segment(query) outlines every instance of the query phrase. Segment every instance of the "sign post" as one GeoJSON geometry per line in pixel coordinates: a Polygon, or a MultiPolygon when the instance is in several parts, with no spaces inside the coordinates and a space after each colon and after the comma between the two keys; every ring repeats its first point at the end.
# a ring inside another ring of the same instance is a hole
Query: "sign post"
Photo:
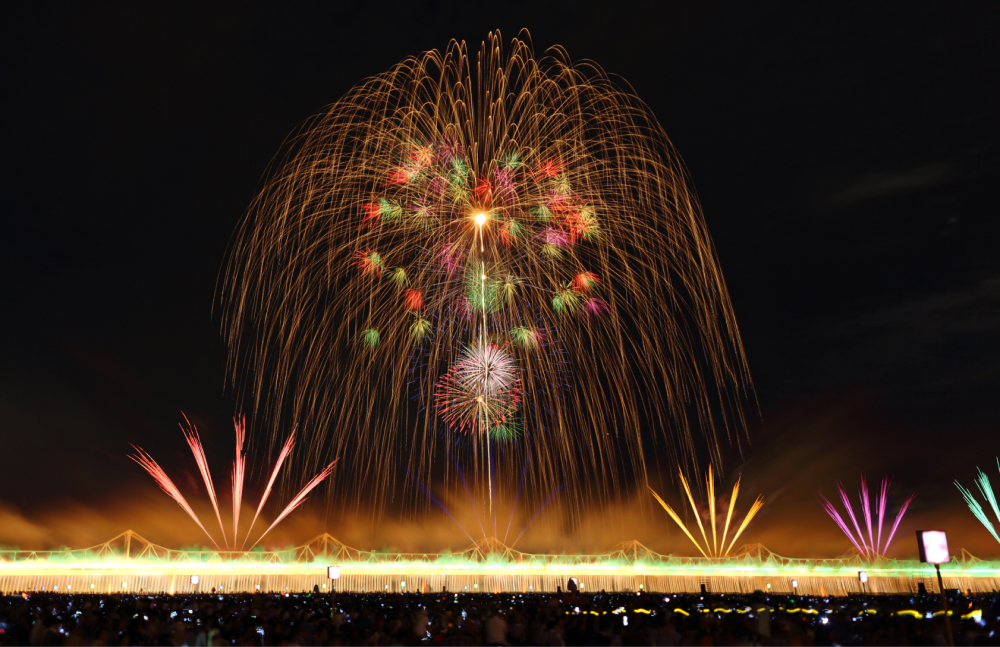
{"type": "Polygon", "coordinates": [[[948,645],[953,647],[954,643],[950,620],[950,614],[940,569],[940,564],[950,562],[950,554],[948,548],[946,535],[945,531],[917,531],[917,536],[920,560],[921,562],[934,564],[939,585],[945,619],[948,645]]]}

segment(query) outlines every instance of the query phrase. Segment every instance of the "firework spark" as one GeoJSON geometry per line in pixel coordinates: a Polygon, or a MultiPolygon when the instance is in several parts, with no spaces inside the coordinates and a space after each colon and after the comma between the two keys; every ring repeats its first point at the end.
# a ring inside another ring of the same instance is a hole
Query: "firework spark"
{"type": "MultiPolygon", "coordinates": [[[[350,473],[368,476],[345,484],[373,499],[377,511],[393,485],[397,454],[403,452],[409,471],[429,481],[431,467],[448,442],[472,450],[478,474],[492,473],[488,440],[460,443],[477,416],[492,424],[516,411],[525,430],[534,435],[532,492],[549,493],[567,481],[591,484],[575,493],[577,510],[635,468],[644,479],[642,430],[651,428],[686,473],[696,470],[695,435],[704,434],[716,469],[721,465],[720,446],[745,434],[743,403],[753,393],[737,326],[716,254],[683,165],[649,108],[592,64],[575,64],[558,48],[537,59],[527,41],[516,38],[505,51],[499,34],[491,34],[477,55],[462,42],[412,58],[360,84],[294,137],[238,231],[222,287],[226,306],[224,322],[233,380],[277,430],[288,416],[308,426],[306,465],[323,465],[321,447],[353,456],[350,473]],[[483,398],[461,377],[468,347],[501,348],[517,368],[519,387],[503,388],[482,407],[435,406],[444,392],[483,398]],[[415,399],[421,413],[415,418],[408,406],[415,399]]],[[[513,484],[529,449],[516,444],[498,467],[513,484]]]]}
{"type": "Polygon", "coordinates": [[[709,514],[711,521],[712,541],[710,545],[697,507],[690,488],[682,472],[680,472],[680,478],[695,516],[696,521],[704,542],[704,547],[695,538],[676,512],[650,487],[650,491],[660,504],[705,557],[719,558],[728,556],[734,544],[756,514],[765,503],[762,495],[757,497],[726,548],[725,544],[739,490],[740,478],[734,485],[731,496],[721,541],[718,540],[716,522],[716,504],[713,471],[709,465],[706,482],[708,494],[709,514]]]}
{"type": "Polygon", "coordinates": [[[819,495],[823,502],[824,509],[849,539],[863,557],[873,561],[880,558],[884,558],[893,537],[908,507],[916,495],[912,494],[905,500],[898,513],[884,544],[882,542],[883,521],[887,507],[887,494],[890,480],[883,477],[879,496],[876,502],[878,519],[877,538],[873,531],[873,527],[868,486],[864,475],[862,475],[859,496],[868,536],[867,542],[858,521],[842,483],[837,484],[841,500],[851,519],[856,535],[851,530],[834,505],[821,492],[819,495]]]}
{"type": "MultiPolygon", "coordinates": [[[[177,502],[180,506],[205,533],[217,548],[219,547],[176,486],[150,455],[138,446],[132,445],[137,454],[129,456],[146,470],[166,493],[177,502]]],[[[245,436],[245,417],[234,418],[236,437],[236,456],[232,477],[233,513],[233,549],[237,549],[239,516],[244,486],[245,462],[243,447],[245,436]]],[[[181,428],[203,476],[221,529],[223,526],[204,452],[196,428],[185,416],[186,427],[181,424],[181,428]]],[[[251,547],[256,546],[270,530],[306,500],[306,495],[330,475],[338,461],[339,457],[328,465],[299,492],[251,547]]],[[[294,431],[286,441],[273,470],[252,522],[240,546],[244,545],[267,500],[279,470],[294,444],[294,431]]],[[[224,543],[229,544],[222,529],[224,543]]]]}
{"type": "MultiPolygon", "coordinates": [[[[1000,537],[985,512],[982,506],[969,490],[965,489],[956,479],[955,484],[962,494],[971,511],[993,537],[1000,543],[1000,537]]],[[[1000,508],[991,486],[988,476],[977,467],[978,476],[976,482],[980,492],[987,501],[1000,522],[1000,508]]],[[[1000,469],[1000,457],[997,461],[998,469],[1000,469]]]]}

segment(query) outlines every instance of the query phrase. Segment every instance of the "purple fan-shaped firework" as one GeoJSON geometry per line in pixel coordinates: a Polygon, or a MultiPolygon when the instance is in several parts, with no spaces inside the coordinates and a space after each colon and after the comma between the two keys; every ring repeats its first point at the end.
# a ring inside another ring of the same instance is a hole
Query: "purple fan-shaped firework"
{"type": "Polygon", "coordinates": [[[900,509],[884,543],[882,541],[883,522],[887,508],[887,495],[890,479],[883,477],[879,496],[876,502],[877,534],[873,527],[873,520],[866,477],[862,474],[859,496],[868,537],[867,541],[841,481],[837,485],[841,500],[849,515],[854,529],[857,534],[857,538],[833,504],[820,493],[826,511],[848,537],[861,555],[871,561],[884,557],[907,508],[916,495],[910,494],[900,509]]]}

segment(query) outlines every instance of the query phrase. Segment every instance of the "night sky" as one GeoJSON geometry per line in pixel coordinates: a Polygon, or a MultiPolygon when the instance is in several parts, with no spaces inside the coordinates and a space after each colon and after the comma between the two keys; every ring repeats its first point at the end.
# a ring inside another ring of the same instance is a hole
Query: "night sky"
{"type": "MultiPolygon", "coordinates": [[[[198,542],[197,530],[126,456],[133,441],[163,461],[185,491],[197,490],[177,425],[183,410],[199,424],[220,483],[231,458],[233,395],[225,387],[217,283],[233,232],[262,183],[266,168],[288,134],[355,84],[411,55],[464,39],[475,49],[491,29],[510,39],[527,27],[537,54],[556,44],[626,80],[652,109],[690,169],[731,293],[757,392],[749,450],[727,458],[727,477],[742,472],[745,496],[763,492],[769,503],[745,536],[787,556],[840,555],[849,547],[815,500],[817,489],[831,496],[836,482],[893,475],[893,511],[908,491],[920,493],[901,529],[897,555],[914,554],[913,529],[939,526],[976,555],[997,557],[1000,548],[964,507],[952,479],[971,485],[977,464],[999,481],[994,457],[1000,454],[1000,7],[994,3],[836,3],[821,11],[813,3],[727,4],[510,3],[483,6],[430,2],[326,3],[325,8],[241,4],[180,9],[169,3],[55,9],[34,3],[3,20],[3,228],[0,237],[3,284],[0,374],[0,543],[36,546],[95,543],[128,528],[170,545],[198,542]]],[[[300,542],[325,530],[360,545],[437,546],[468,543],[457,530],[421,541],[412,537],[421,520],[388,518],[378,527],[332,515],[323,494],[276,538],[300,542]]],[[[596,532],[552,522],[526,538],[522,548],[605,548],[633,536],[662,551],[688,551],[661,513],[644,508],[642,525],[596,532]]]]}

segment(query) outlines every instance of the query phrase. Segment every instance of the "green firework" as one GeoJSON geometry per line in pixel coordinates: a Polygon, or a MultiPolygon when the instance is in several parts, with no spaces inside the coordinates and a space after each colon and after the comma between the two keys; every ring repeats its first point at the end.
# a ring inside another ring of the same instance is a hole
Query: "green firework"
{"type": "Polygon", "coordinates": [[[427,319],[419,315],[410,326],[410,337],[414,342],[418,342],[428,337],[431,331],[431,322],[427,319]]]}
{"type": "MultiPolygon", "coordinates": [[[[971,511],[993,537],[1000,543],[1000,537],[979,501],[973,495],[969,490],[965,488],[956,480],[955,484],[962,494],[971,511]]],[[[978,476],[976,480],[976,484],[980,492],[988,502],[994,513],[1000,522],[1000,507],[990,484],[988,476],[977,467],[978,476]]],[[[998,469],[1000,469],[1000,458],[998,458],[998,469]]]]}
{"type": "Polygon", "coordinates": [[[380,342],[380,332],[376,329],[372,328],[363,330],[361,334],[362,343],[369,349],[374,349],[380,342]]]}

